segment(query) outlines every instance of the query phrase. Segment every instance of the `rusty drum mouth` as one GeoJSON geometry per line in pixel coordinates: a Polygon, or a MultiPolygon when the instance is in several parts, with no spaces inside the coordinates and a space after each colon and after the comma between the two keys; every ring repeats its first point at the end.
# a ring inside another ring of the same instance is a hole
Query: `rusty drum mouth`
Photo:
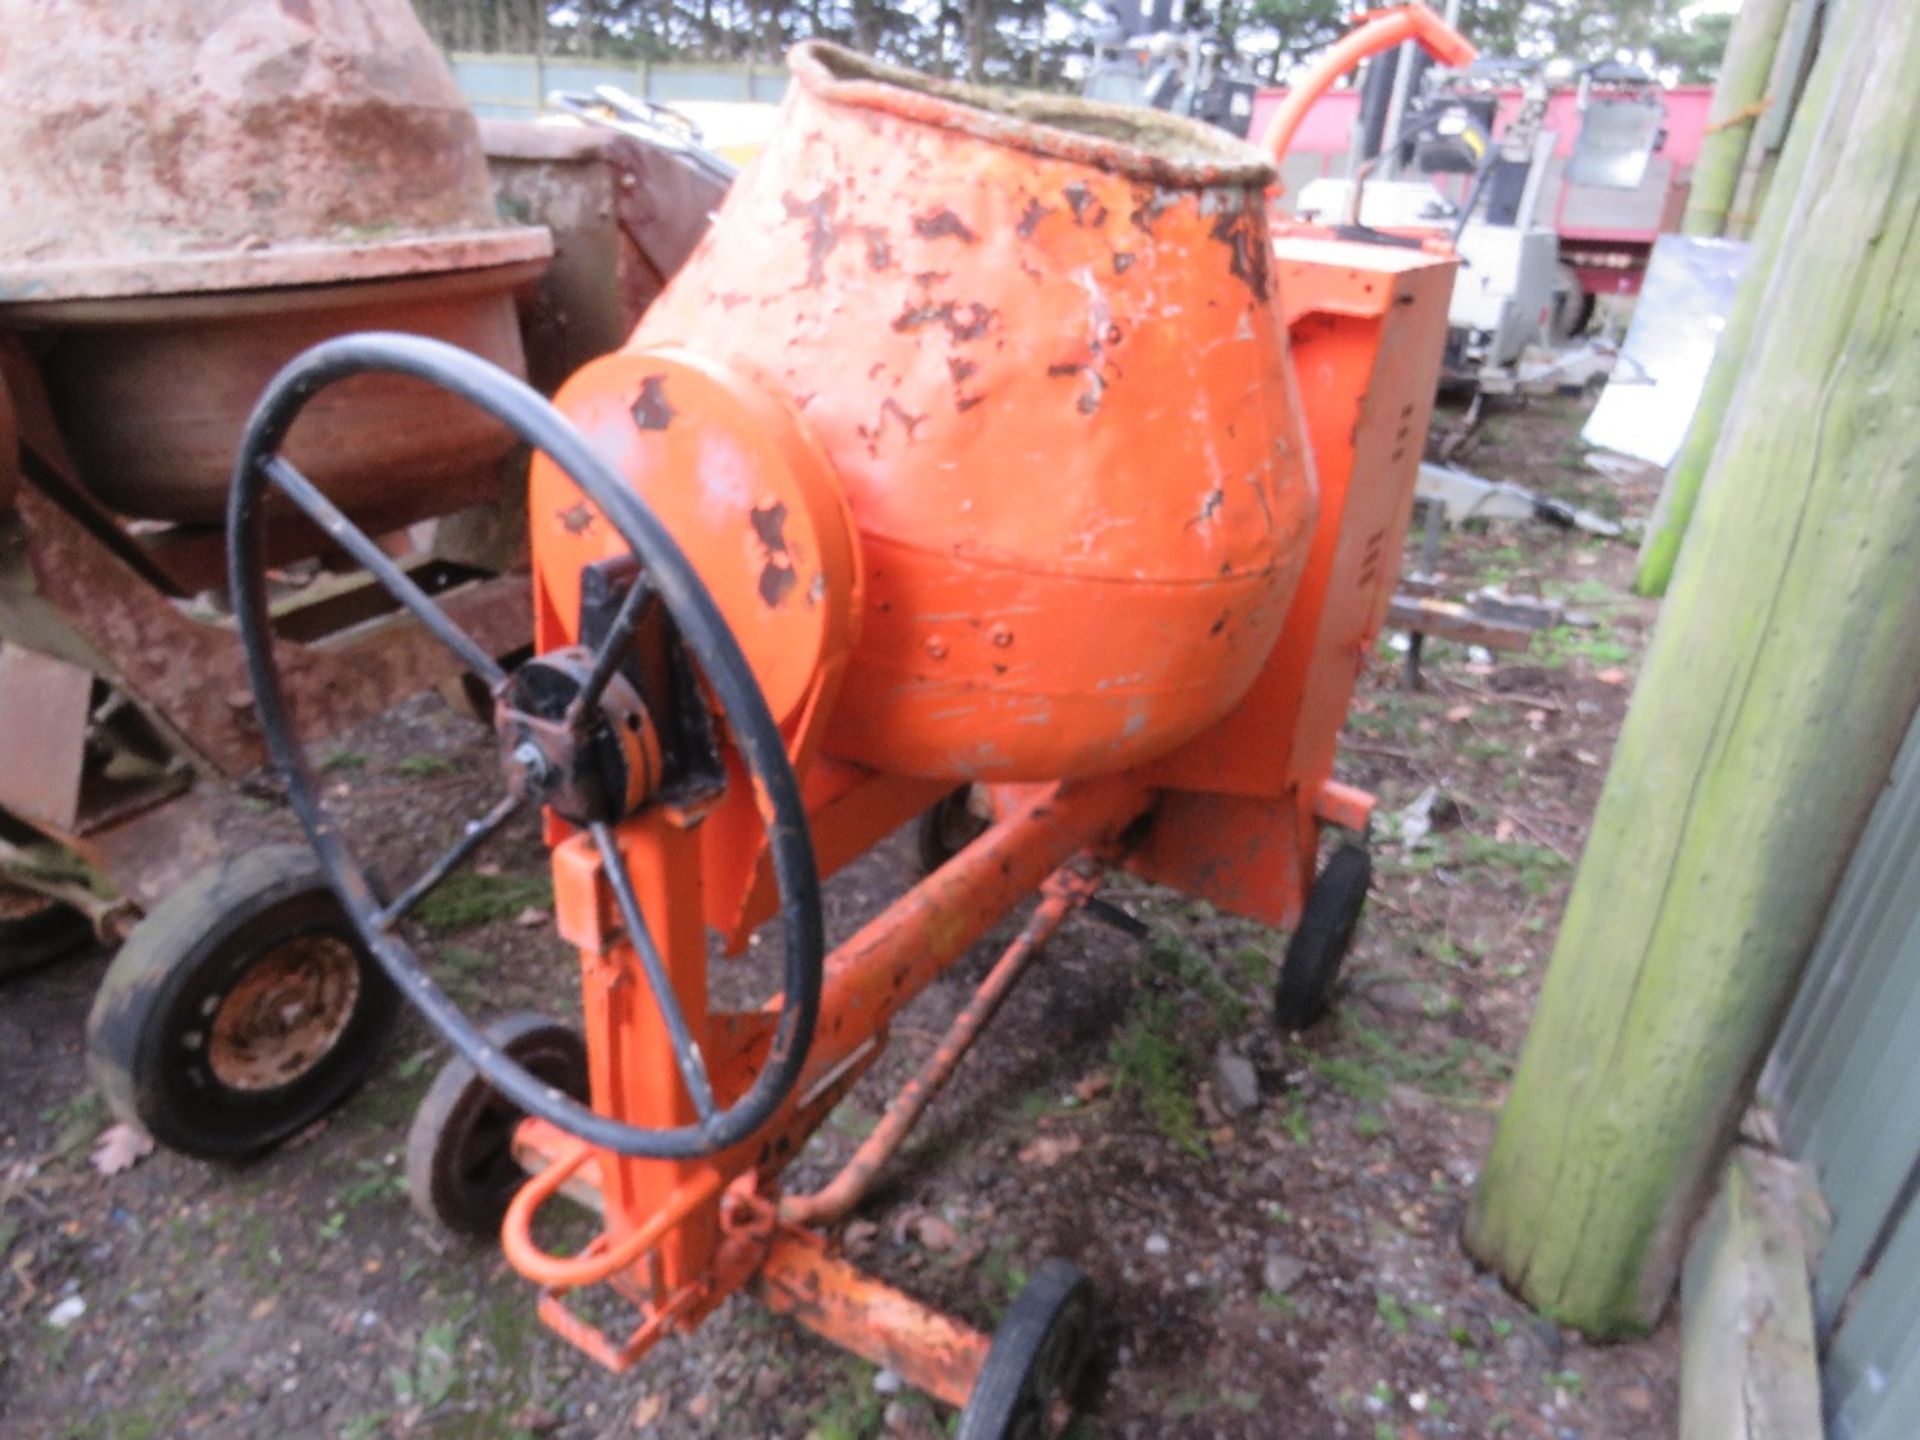
{"type": "Polygon", "coordinates": [[[1038,92],[1003,91],[933,77],[872,59],[828,42],[808,41],[793,48],[788,63],[798,83],[820,101],[889,113],[902,119],[967,134],[989,143],[1089,166],[1159,185],[1187,188],[1266,187],[1277,177],[1274,167],[1259,150],[1208,124],[1160,112],[1038,92]]]}

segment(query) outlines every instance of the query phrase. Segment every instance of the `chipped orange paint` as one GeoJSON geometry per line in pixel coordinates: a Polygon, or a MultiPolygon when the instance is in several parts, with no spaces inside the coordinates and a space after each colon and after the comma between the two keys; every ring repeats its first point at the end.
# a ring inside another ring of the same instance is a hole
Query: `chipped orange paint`
{"type": "MultiPolygon", "coordinates": [[[[1394,588],[1432,405],[1455,263],[1450,255],[1324,239],[1315,233],[1284,234],[1276,245],[1276,267],[1320,485],[1320,510],[1298,594],[1261,672],[1238,705],[1207,731],[1148,770],[1163,791],[1155,827],[1129,864],[1148,877],[1273,925],[1292,926],[1313,879],[1337,744],[1359,673],[1376,641],[1394,588]]],[[[1348,795],[1335,797],[1339,819],[1365,821],[1368,810],[1348,795]]]]}
{"type": "Polygon", "coordinates": [[[631,366],[661,346],[702,354],[759,379],[795,407],[831,462],[858,529],[866,579],[861,632],[825,742],[834,755],[892,773],[952,779],[1067,779],[1119,769],[1164,751],[1220,716],[1255,676],[1285,615],[1312,515],[1312,482],[1273,284],[1263,192],[1273,172],[1252,149],[1206,127],[1146,112],[1091,112],[1082,103],[998,96],[883,68],[830,46],[809,43],[794,52],[795,83],[780,125],[755,166],[735,184],[708,237],[639,325],[625,353],[588,367],[561,399],[618,420],[632,404],[631,366]],[[1138,131],[1144,146],[1104,137],[1117,128],[1138,131]]]}
{"type": "Polygon", "coordinates": [[[988,1353],[988,1340],[979,1332],[866,1275],[832,1253],[812,1234],[783,1229],[775,1238],[755,1281],[755,1291],[771,1311],[787,1314],[838,1345],[900,1375],[913,1386],[955,1407],[965,1404],[988,1353]]]}

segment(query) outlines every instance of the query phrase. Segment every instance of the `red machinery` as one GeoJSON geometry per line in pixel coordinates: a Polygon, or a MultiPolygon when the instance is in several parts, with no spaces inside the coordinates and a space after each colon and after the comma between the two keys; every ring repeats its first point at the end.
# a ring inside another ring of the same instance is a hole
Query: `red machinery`
{"type": "Polygon", "coordinates": [[[774,141],[732,190],[709,235],[621,349],[584,367],[549,404],[479,361],[427,340],[374,334],[323,343],[284,370],[254,411],[228,512],[232,587],[263,724],[309,837],[369,947],[460,1052],[425,1100],[408,1148],[416,1201],[450,1226],[500,1234],[551,1326],[616,1370],[743,1288],[956,1406],[965,1437],[1039,1434],[1071,1384],[1089,1326],[1086,1281],[1064,1262],[1043,1266],[993,1342],[849,1266],[832,1235],[1045,939],[1117,864],[1296,932],[1279,985],[1283,1019],[1303,1024],[1323,1006],[1366,893],[1365,849],[1350,845],[1316,875],[1326,825],[1363,836],[1373,800],[1330,779],[1337,731],[1391,594],[1440,360],[1452,258],[1269,233],[1266,158],[1215,130],[1173,117],[938,82],[809,43],[774,141]],[[436,863],[392,898],[377,892],[329,815],[288,719],[261,588],[262,514],[270,493],[297,504],[453,649],[491,689],[507,794],[436,863]],[[508,424],[537,451],[530,488],[537,654],[510,672],[473,644],[277,451],[303,405],[327,385],[372,370],[439,383],[508,424]],[[411,907],[526,805],[545,808],[560,931],[580,952],[586,1039],[528,1016],[477,1029],[435,987],[406,938],[411,907]],[[1033,893],[1040,903],[936,1052],[835,1183],[811,1196],[782,1194],[779,1173],[881,1052],[898,1011],[1033,893]],[[823,939],[818,881],[963,784],[992,786],[993,824],[829,955],[823,939]],[[534,1240],[535,1215],[560,1192],[600,1212],[601,1232],[578,1254],[554,1255],[534,1240]],[[568,1299],[606,1283],[638,1310],[627,1334],[596,1329],[568,1299]],[[762,1003],[723,1000],[776,968],[780,990],[762,1003]],[[779,934],[749,952],[748,936],[774,918],[779,934]]]}
{"type": "MultiPolygon", "coordinates": [[[[1711,85],[1679,85],[1660,91],[1665,110],[1660,144],[1635,188],[1624,190],[1578,183],[1566,174],[1584,126],[1577,89],[1557,90],[1548,102],[1542,127],[1555,135],[1539,215],[1559,236],[1559,255],[1586,295],[1637,294],[1657,235],[1677,229],[1702,139],[1712,92],[1711,85]]],[[[1345,174],[1362,97],[1358,89],[1328,90],[1312,97],[1298,118],[1295,141],[1286,154],[1283,176],[1288,194],[1297,195],[1311,179],[1345,174]]],[[[1291,91],[1273,88],[1259,93],[1254,105],[1255,134],[1292,106],[1291,91]]],[[[1523,105],[1522,91],[1511,86],[1498,91],[1497,126],[1503,131],[1523,105]]],[[[1465,182],[1449,176],[1443,192],[1456,201],[1464,198],[1465,182]]]]}

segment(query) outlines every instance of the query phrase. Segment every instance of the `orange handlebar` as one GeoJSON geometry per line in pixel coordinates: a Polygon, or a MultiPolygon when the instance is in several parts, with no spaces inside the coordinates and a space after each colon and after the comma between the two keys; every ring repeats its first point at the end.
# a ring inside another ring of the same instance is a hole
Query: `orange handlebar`
{"type": "Polygon", "coordinates": [[[559,1258],[542,1250],[531,1237],[533,1214],[597,1153],[592,1145],[576,1140],[569,1149],[520,1187],[510,1203],[502,1228],[502,1247],[509,1264],[523,1276],[549,1289],[571,1289],[599,1283],[634,1264],[692,1211],[717,1196],[723,1178],[720,1169],[708,1165],[673,1194],[668,1203],[645,1224],[615,1243],[598,1236],[580,1255],[559,1258]]]}
{"type": "Polygon", "coordinates": [[[1476,48],[1425,5],[1416,0],[1406,6],[1369,12],[1359,18],[1364,22],[1331,47],[1300,84],[1294,86],[1266,129],[1261,144],[1277,166],[1283,160],[1306,113],[1338,77],[1368,57],[1409,40],[1416,41],[1441,64],[1458,67],[1471,63],[1478,56],[1476,48]]]}

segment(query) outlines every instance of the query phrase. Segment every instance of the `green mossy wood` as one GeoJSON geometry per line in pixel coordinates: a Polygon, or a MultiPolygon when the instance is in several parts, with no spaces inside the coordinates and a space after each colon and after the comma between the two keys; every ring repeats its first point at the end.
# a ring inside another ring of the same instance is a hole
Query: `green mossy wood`
{"type": "Polygon", "coordinates": [[[1723,233],[1758,117],[1758,107],[1767,102],[1766,90],[1792,0],[1744,0],[1732,27],[1713,94],[1704,135],[1691,178],[1688,198],[1681,225],[1682,234],[1713,237],[1723,233]]]}
{"type": "Polygon", "coordinates": [[[1851,115],[1852,90],[1844,90],[1841,104],[1834,103],[1842,69],[1863,59],[1848,48],[1845,24],[1859,11],[1872,9],[1879,0],[1851,0],[1841,15],[1829,14],[1826,37],[1769,188],[1742,283],[1719,342],[1686,437],[1668,472],[1642,542],[1634,587],[1638,594],[1656,598],[1665,595],[1727,412],[1757,333],[1782,305],[1773,291],[1774,272],[1785,236],[1805,222],[1802,212],[1810,196],[1800,189],[1810,154],[1831,154],[1836,129],[1851,115]]]}
{"type": "Polygon", "coordinates": [[[1861,61],[1845,124],[1802,181],[1805,218],[1782,249],[1774,291],[1782,310],[1755,340],[1614,757],[1532,1025],[1466,1229],[1468,1248],[1546,1315],[1600,1337],[1644,1331],[1661,1317],[1690,1225],[1725,1160],[1726,1147],[1846,860],[1920,698],[1920,214],[1920,7],[1903,0],[1868,0],[1853,47],[1861,61]]]}

